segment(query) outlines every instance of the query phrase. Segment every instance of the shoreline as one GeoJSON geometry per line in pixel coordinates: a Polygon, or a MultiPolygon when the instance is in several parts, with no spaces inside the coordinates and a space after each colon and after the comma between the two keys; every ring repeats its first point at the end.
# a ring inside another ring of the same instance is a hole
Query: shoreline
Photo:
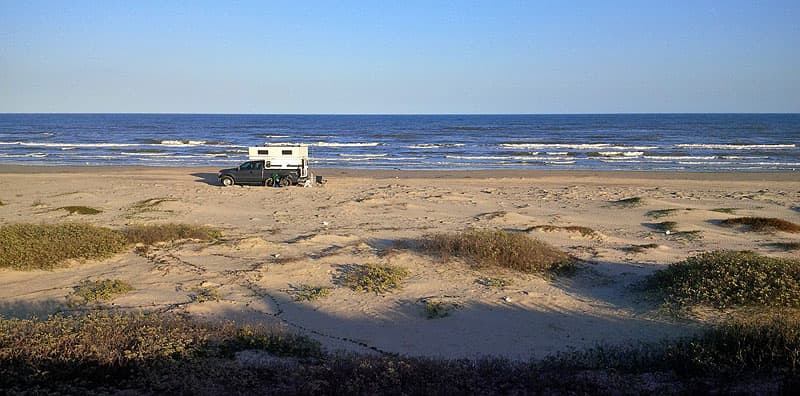
{"type": "MultiPolygon", "coordinates": [[[[413,170],[350,168],[309,168],[316,174],[327,178],[334,177],[381,179],[457,179],[461,178],[474,179],[491,179],[506,178],[529,179],[563,178],[572,179],[594,179],[599,178],[649,180],[668,180],[741,182],[754,181],[800,182],[800,172],[778,172],[772,171],[758,172],[696,172],[601,170],[572,170],[560,169],[552,170],[530,169],[437,170],[413,170]]],[[[110,171],[120,171],[124,173],[179,174],[216,173],[221,167],[190,167],[105,165],[101,166],[53,165],[37,166],[21,165],[0,165],[0,174],[81,174],[104,173],[110,171]]]]}

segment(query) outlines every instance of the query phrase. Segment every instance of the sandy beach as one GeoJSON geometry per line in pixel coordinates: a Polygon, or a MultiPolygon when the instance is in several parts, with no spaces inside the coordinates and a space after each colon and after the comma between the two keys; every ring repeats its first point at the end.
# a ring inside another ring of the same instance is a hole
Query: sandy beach
{"type": "Polygon", "coordinates": [[[144,253],[131,251],[100,262],[79,262],[51,271],[0,270],[0,315],[14,317],[40,316],[80,309],[66,305],[66,297],[81,280],[113,278],[126,280],[136,289],[104,305],[108,309],[182,312],[201,319],[273,324],[316,338],[327,348],[369,353],[379,351],[409,355],[458,358],[494,355],[522,360],[602,344],[627,344],[690,334],[716,318],[701,314],[679,319],[663,313],[658,304],[635,290],[636,284],[654,271],[699,252],[723,249],[750,250],[777,257],[796,257],[797,252],[778,250],[771,243],[798,241],[795,233],[749,233],[717,225],[720,220],[741,216],[776,217],[800,224],[800,173],[687,173],[572,171],[414,171],[317,169],[327,182],[322,186],[278,188],[254,186],[221,187],[216,180],[216,168],[44,167],[0,166],[0,224],[82,222],[115,228],[136,224],[183,223],[212,226],[224,232],[221,240],[211,243],[191,242],[159,246],[144,253]],[[419,238],[429,233],[461,231],[470,228],[520,231],[551,244],[580,260],[580,269],[571,276],[542,277],[507,270],[479,271],[456,259],[444,262],[412,250],[393,248],[399,240],[419,238]],[[381,295],[359,293],[336,283],[343,267],[370,262],[406,267],[410,272],[401,289],[381,295]],[[291,292],[301,284],[333,286],[331,295],[314,301],[294,302],[291,292]],[[456,307],[446,318],[428,319],[423,312],[424,302],[434,299],[456,307]],[[209,287],[219,291],[220,301],[193,302],[189,295],[196,287],[209,287]],[[59,207],[81,205],[103,210],[97,215],[69,214],[59,207]],[[496,288],[476,281],[485,276],[510,280],[510,284],[496,288]],[[667,220],[677,222],[675,233],[660,231],[651,224],[667,220]],[[640,206],[620,207],[612,201],[641,197],[640,206]],[[674,208],[667,216],[655,219],[647,212],[674,208]],[[594,232],[584,233],[559,227],[586,226],[594,232]],[[637,253],[636,245],[652,245],[637,253]]]}

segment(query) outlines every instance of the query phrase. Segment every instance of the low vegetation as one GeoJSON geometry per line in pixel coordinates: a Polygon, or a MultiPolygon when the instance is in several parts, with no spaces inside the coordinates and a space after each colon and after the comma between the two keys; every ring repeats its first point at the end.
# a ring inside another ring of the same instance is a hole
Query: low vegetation
{"type": "Polygon", "coordinates": [[[351,265],[342,267],[339,281],[344,285],[358,292],[369,292],[377,294],[381,294],[400,287],[403,280],[409,275],[409,271],[402,267],[386,265],[369,264],[363,265],[351,265]]]}
{"type": "Polygon", "coordinates": [[[610,202],[610,204],[616,207],[623,208],[631,208],[640,206],[644,203],[642,197],[632,197],[630,198],[626,198],[610,202]]]}
{"type": "Polygon", "coordinates": [[[110,229],[86,224],[70,223],[61,224],[14,224],[0,227],[0,268],[10,268],[20,270],[51,269],[65,265],[65,260],[76,259],[84,260],[107,258],[124,250],[127,245],[127,241],[121,233],[110,229]]]}
{"type": "Polygon", "coordinates": [[[721,213],[731,214],[735,214],[736,211],[740,209],[736,208],[716,208],[714,209],[709,210],[711,211],[721,213]]]}
{"type": "Polygon", "coordinates": [[[513,283],[511,280],[503,278],[483,277],[479,277],[476,281],[476,283],[486,286],[491,287],[500,288],[512,285],[513,283]]]}
{"type": "Polygon", "coordinates": [[[0,206],[4,206],[7,204],[2,200],[0,200],[0,206]]]}
{"type": "Polygon", "coordinates": [[[202,303],[210,301],[219,301],[222,297],[219,291],[216,287],[201,284],[193,288],[189,296],[193,302],[202,303]]]}
{"type": "Polygon", "coordinates": [[[498,230],[469,230],[464,232],[454,233],[444,233],[428,235],[418,242],[419,247],[426,253],[438,256],[444,261],[452,257],[458,257],[468,261],[471,265],[477,268],[498,267],[508,268],[527,273],[556,272],[568,271],[574,269],[575,261],[567,254],[544,242],[531,238],[525,234],[498,230]]]}
{"type": "Polygon", "coordinates": [[[563,231],[579,233],[580,234],[587,237],[596,236],[596,232],[592,229],[588,227],[582,226],[564,226],[542,225],[537,225],[526,228],[522,231],[528,232],[536,230],[540,231],[549,232],[563,231]]]}
{"type": "Polygon", "coordinates": [[[60,224],[14,224],[0,227],[0,264],[0,268],[10,268],[20,270],[51,269],[63,266],[69,259],[86,260],[107,258],[128,248],[131,244],[142,243],[147,245],[162,242],[168,242],[183,239],[213,240],[221,234],[215,229],[202,226],[175,224],[144,226],[136,226],[120,231],[88,224],[74,223],[60,224]]]}
{"type": "Polygon", "coordinates": [[[96,313],[80,317],[53,316],[44,321],[0,319],[0,388],[9,393],[74,394],[142,393],[147,394],[246,394],[256,389],[266,394],[534,394],[609,394],[623,391],[634,394],[664,394],[790,393],[800,385],[800,316],[796,314],[762,315],[730,322],[691,337],[624,347],[604,346],[582,351],[567,352],[542,360],[521,361],[499,358],[461,359],[417,358],[391,354],[329,354],[322,351],[318,343],[309,338],[261,328],[239,327],[231,324],[215,325],[166,314],[126,315],[96,313]],[[236,358],[242,353],[255,356],[261,360],[236,358]]]}
{"type": "Polygon", "coordinates": [[[720,225],[729,227],[738,226],[745,226],[749,231],[760,232],[772,232],[779,231],[791,233],[796,233],[800,232],[800,225],[784,220],[776,218],[752,217],[740,217],[736,218],[726,219],[720,222],[720,225]]]}
{"type": "Polygon", "coordinates": [[[675,213],[681,209],[662,209],[660,210],[651,210],[646,213],[645,212],[645,216],[650,217],[654,219],[656,219],[669,216],[675,213]]]}
{"type": "Polygon", "coordinates": [[[651,249],[654,249],[659,247],[659,245],[655,243],[652,243],[648,244],[644,244],[632,245],[625,247],[621,248],[621,251],[622,250],[629,253],[641,253],[651,249]]]}
{"type": "Polygon", "coordinates": [[[446,317],[448,316],[457,308],[455,304],[449,302],[431,299],[429,299],[424,301],[424,310],[425,316],[429,319],[434,319],[446,317]]]}
{"type": "Polygon", "coordinates": [[[676,230],[677,226],[677,222],[671,221],[663,221],[665,222],[654,223],[650,223],[649,226],[656,230],[661,231],[668,231],[672,232],[676,230]]]}
{"type": "Polygon", "coordinates": [[[698,230],[691,230],[689,231],[682,231],[670,232],[669,237],[670,239],[688,241],[693,241],[698,240],[703,238],[702,231],[698,230]]]}
{"type": "Polygon", "coordinates": [[[773,248],[785,251],[791,251],[800,250],[800,242],[776,242],[774,243],[768,243],[767,246],[769,246],[773,248]]]}
{"type": "Polygon", "coordinates": [[[68,304],[73,306],[111,300],[117,296],[132,291],[133,287],[127,282],[117,279],[106,279],[104,280],[94,280],[96,281],[85,280],[74,287],[74,291],[67,297],[68,304]]]}
{"type": "Polygon", "coordinates": [[[63,210],[67,212],[71,215],[75,214],[84,215],[95,215],[103,212],[101,210],[85,206],[65,206],[57,209],[58,210],[63,210]]]}
{"type": "Polygon", "coordinates": [[[669,265],[666,269],[658,271],[648,279],[647,285],[663,294],[666,302],[682,306],[705,305],[721,308],[749,306],[794,307],[800,306],[800,260],[774,258],[745,251],[715,251],[697,255],[680,262],[669,265]]]}
{"type": "Polygon", "coordinates": [[[314,286],[306,284],[302,284],[292,288],[289,292],[292,297],[295,301],[312,301],[329,296],[333,290],[333,288],[328,286],[314,286]]]}

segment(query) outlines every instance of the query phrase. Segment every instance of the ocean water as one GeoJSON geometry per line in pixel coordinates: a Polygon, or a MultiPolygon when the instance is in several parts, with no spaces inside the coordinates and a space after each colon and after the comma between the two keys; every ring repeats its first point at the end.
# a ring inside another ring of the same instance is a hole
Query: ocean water
{"type": "Polygon", "coordinates": [[[247,147],[257,145],[308,144],[313,167],[428,169],[576,169],[686,171],[800,171],[800,114],[658,114],[582,115],[199,115],[177,114],[0,114],[0,164],[47,165],[233,166],[247,159],[247,147]]]}

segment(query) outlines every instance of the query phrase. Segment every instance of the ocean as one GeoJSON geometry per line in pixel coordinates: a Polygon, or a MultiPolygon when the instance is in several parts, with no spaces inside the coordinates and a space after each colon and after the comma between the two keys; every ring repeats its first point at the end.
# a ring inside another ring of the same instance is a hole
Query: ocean
{"type": "Polygon", "coordinates": [[[202,115],[180,114],[0,114],[0,164],[31,165],[109,165],[162,166],[234,166],[247,159],[247,146],[290,144],[309,144],[312,167],[419,169],[568,169],[668,171],[800,171],[800,114],[624,114],[602,115],[202,115]]]}

